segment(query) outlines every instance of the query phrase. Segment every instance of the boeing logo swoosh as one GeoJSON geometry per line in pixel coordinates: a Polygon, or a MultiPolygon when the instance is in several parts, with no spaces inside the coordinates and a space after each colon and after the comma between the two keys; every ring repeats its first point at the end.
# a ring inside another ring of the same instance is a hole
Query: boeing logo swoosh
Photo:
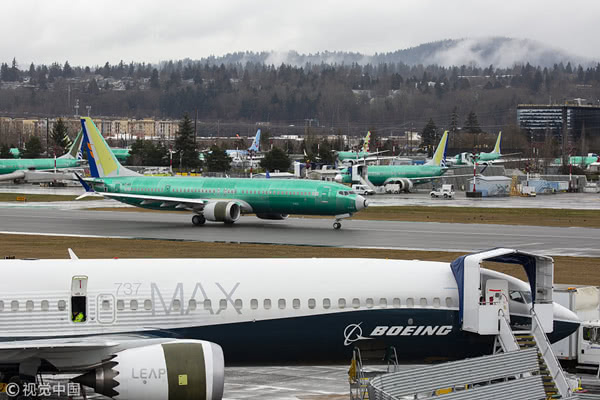
{"type": "Polygon", "coordinates": [[[356,324],[351,324],[347,326],[344,331],[344,346],[348,346],[353,343],[360,340],[372,340],[373,338],[366,337],[362,336],[363,334],[361,326],[362,322],[356,324]]]}

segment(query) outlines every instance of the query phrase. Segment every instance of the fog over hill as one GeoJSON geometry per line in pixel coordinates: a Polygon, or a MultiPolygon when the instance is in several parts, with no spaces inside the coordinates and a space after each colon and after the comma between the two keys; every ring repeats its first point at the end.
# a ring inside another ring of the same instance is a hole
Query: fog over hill
{"type": "Polygon", "coordinates": [[[357,64],[402,63],[409,65],[430,65],[434,64],[445,66],[475,65],[481,67],[492,65],[496,67],[510,67],[516,64],[524,64],[529,63],[537,66],[550,67],[561,62],[588,66],[596,64],[596,60],[582,56],[571,54],[564,50],[553,47],[543,43],[527,39],[520,39],[501,37],[492,37],[488,38],[445,40],[428,43],[406,49],[371,55],[349,52],[323,52],[312,54],[301,54],[295,51],[281,52],[237,52],[218,57],[212,56],[199,61],[218,64],[240,63],[244,64],[248,62],[272,64],[277,66],[283,63],[298,66],[302,66],[307,63],[316,64],[357,64]]]}

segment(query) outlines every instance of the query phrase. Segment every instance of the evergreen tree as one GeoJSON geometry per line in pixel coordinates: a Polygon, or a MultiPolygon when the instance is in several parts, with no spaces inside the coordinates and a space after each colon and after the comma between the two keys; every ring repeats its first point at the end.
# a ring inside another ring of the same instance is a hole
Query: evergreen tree
{"type": "Polygon", "coordinates": [[[70,146],[71,142],[68,136],[68,131],[67,127],[62,118],[58,118],[51,131],[50,136],[52,146],[56,155],[59,156],[65,153],[67,148],[70,146]]]}
{"type": "Polygon", "coordinates": [[[160,89],[160,84],[158,71],[156,68],[152,70],[152,73],[150,79],[150,87],[153,89],[160,89]]]}
{"type": "Polygon", "coordinates": [[[228,172],[231,168],[231,159],[223,149],[216,145],[212,145],[209,152],[206,156],[206,167],[209,172],[228,172]]]}
{"type": "Polygon", "coordinates": [[[421,134],[422,140],[422,146],[427,149],[429,156],[431,157],[433,153],[433,147],[435,144],[435,137],[437,128],[432,118],[430,119],[423,129],[421,134]]]}
{"type": "Polygon", "coordinates": [[[97,82],[95,78],[93,79],[91,79],[87,87],[87,93],[91,94],[95,94],[99,93],[100,90],[97,84],[97,82]]]}
{"type": "Polygon", "coordinates": [[[10,151],[10,147],[6,144],[3,144],[0,148],[0,159],[12,159],[13,157],[10,151]]]}
{"type": "Polygon", "coordinates": [[[198,151],[197,151],[194,139],[194,130],[190,119],[187,113],[186,113],[180,123],[178,135],[175,142],[175,160],[180,162],[180,168],[185,169],[191,169],[197,167],[199,163],[198,156],[198,151]]]}
{"type": "Polygon", "coordinates": [[[43,150],[41,141],[40,141],[39,137],[35,136],[31,136],[25,144],[25,149],[22,153],[22,158],[39,158],[43,150]]]}
{"type": "Polygon", "coordinates": [[[472,110],[468,115],[466,120],[465,121],[463,129],[468,133],[481,133],[482,131],[479,124],[477,116],[472,110]]]}
{"type": "Polygon", "coordinates": [[[73,76],[74,74],[73,70],[68,62],[69,61],[66,61],[63,67],[63,77],[68,78],[73,76]]]}
{"type": "Polygon", "coordinates": [[[288,171],[291,165],[291,161],[285,151],[275,146],[271,151],[267,152],[263,158],[260,163],[261,167],[268,171],[273,171],[277,170],[282,171],[288,171]]]}

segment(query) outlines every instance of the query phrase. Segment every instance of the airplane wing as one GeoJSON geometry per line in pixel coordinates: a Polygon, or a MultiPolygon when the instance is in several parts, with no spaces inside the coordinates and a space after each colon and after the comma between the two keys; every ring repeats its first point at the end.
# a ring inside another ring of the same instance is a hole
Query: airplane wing
{"type": "Polygon", "coordinates": [[[76,176],[69,172],[62,172],[69,169],[58,169],[56,173],[48,171],[24,170],[18,170],[8,174],[0,175],[0,181],[6,181],[20,179],[30,182],[46,182],[56,180],[74,180],[76,176]]]}
{"type": "Polygon", "coordinates": [[[96,192],[96,194],[102,196],[125,202],[127,199],[136,200],[142,200],[141,205],[159,204],[159,207],[164,208],[171,208],[194,211],[201,211],[207,204],[220,201],[233,202],[237,203],[244,212],[252,212],[252,208],[246,201],[238,199],[222,198],[189,198],[173,196],[160,196],[132,194],[101,192],[96,192]]]}

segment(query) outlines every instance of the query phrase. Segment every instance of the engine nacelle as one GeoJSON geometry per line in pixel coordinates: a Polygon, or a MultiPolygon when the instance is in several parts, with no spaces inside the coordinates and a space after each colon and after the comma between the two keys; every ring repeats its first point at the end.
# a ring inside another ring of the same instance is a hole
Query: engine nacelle
{"type": "Polygon", "coordinates": [[[272,220],[284,220],[288,218],[288,214],[287,214],[267,213],[265,214],[256,214],[257,217],[261,219],[272,220]]]}
{"type": "Polygon", "coordinates": [[[170,342],[128,349],[117,353],[109,360],[96,369],[73,379],[73,381],[92,388],[98,393],[116,399],[139,400],[184,400],[194,398],[204,398],[210,400],[222,400],[224,385],[224,359],[221,347],[214,343],[195,340],[175,340],[170,342]]]}
{"type": "Polygon", "coordinates": [[[221,202],[213,202],[208,204],[204,207],[203,214],[206,220],[212,221],[229,222],[233,222],[237,221],[240,217],[241,211],[239,204],[232,202],[227,202],[223,201],[221,202]]]}
{"type": "Polygon", "coordinates": [[[401,191],[409,192],[412,190],[413,186],[413,182],[409,179],[400,179],[398,182],[401,191]]]}

